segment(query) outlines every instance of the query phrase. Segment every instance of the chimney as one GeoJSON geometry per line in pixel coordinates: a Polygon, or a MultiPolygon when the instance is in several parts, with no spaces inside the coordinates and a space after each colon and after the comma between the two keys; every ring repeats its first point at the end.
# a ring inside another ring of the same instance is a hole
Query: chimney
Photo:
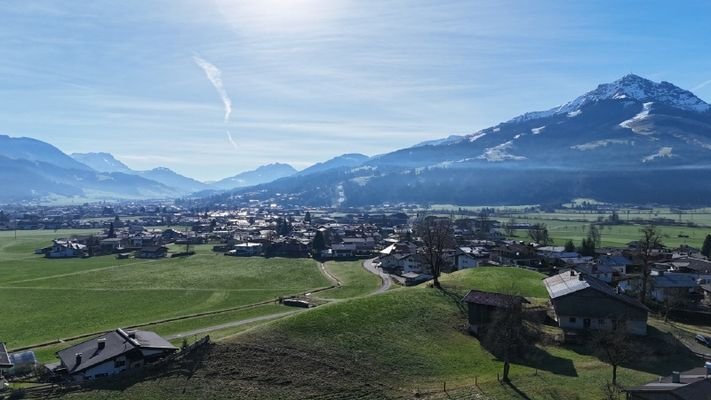
{"type": "Polygon", "coordinates": [[[579,281],[584,281],[585,279],[584,280],[584,275],[583,273],[579,273],[578,276],[579,281]]]}
{"type": "Polygon", "coordinates": [[[105,338],[101,338],[97,340],[97,344],[98,350],[103,350],[106,346],[106,340],[105,338]]]}
{"type": "Polygon", "coordinates": [[[132,339],[135,339],[136,337],[136,332],[134,331],[129,331],[128,333],[128,337],[132,339]]]}
{"type": "Polygon", "coordinates": [[[572,270],[570,270],[570,275],[573,276],[575,276],[576,275],[575,270],[570,269],[572,270]]]}
{"type": "Polygon", "coordinates": [[[675,371],[673,372],[672,373],[672,383],[676,383],[677,384],[681,383],[681,379],[680,372],[676,371],[675,371]]]}
{"type": "Polygon", "coordinates": [[[76,353],[75,356],[75,363],[77,366],[81,364],[82,358],[82,353],[76,353]]]}

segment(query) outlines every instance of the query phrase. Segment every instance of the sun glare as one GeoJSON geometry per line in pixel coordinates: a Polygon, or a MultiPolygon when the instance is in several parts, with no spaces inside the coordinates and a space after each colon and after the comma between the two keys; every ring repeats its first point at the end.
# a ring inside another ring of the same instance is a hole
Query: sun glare
{"type": "Polygon", "coordinates": [[[344,0],[217,0],[218,7],[222,13],[235,28],[251,33],[278,34],[304,32],[316,30],[331,22],[343,5],[344,0]]]}

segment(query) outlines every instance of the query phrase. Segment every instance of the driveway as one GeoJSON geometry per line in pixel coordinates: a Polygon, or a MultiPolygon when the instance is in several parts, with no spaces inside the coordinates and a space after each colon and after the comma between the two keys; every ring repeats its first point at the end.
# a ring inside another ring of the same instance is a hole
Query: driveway
{"type": "Polygon", "coordinates": [[[381,286],[372,294],[377,294],[382,293],[390,289],[392,285],[392,280],[391,276],[383,271],[380,267],[376,267],[374,264],[375,259],[370,259],[364,261],[362,265],[368,271],[380,277],[382,282],[381,286]]]}

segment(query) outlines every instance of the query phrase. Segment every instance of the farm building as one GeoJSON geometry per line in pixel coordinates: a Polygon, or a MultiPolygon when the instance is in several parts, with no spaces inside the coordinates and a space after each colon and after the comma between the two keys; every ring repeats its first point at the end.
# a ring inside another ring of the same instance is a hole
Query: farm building
{"type": "Polygon", "coordinates": [[[71,240],[64,240],[58,239],[53,241],[53,244],[49,250],[45,253],[47,258],[68,258],[79,257],[83,256],[87,254],[87,246],[84,245],[71,240]]]}
{"type": "Polygon", "coordinates": [[[118,374],[128,370],[138,369],[157,361],[175,352],[177,348],[155,333],[148,331],[125,331],[120,328],[56,353],[60,360],[59,365],[50,367],[55,373],[64,374],[72,381],[79,382],[118,374]]]}
{"type": "Polygon", "coordinates": [[[654,400],[677,399],[708,399],[711,392],[711,382],[708,378],[709,371],[703,367],[702,367],[683,372],[675,372],[670,376],[660,378],[647,384],[632,388],[626,390],[628,400],[654,400]]]}
{"type": "Polygon", "coordinates": [[[472,290],[461,300],[467,304],[468,308],[468,328],[471,333],[478,334],[487,324],[491,323],[494,315],[498,311],[504,311],[516,308],[520,308],[529,301],[520,296],[474,290],[472,290]]]}
{"type": "Polygon", "coordinates": [[[157,247],[144,247],[138,251],[136,257],[143,259],[155,259],[162,258],[167,256],[168,248],[164,246],[157,247]]]}
{"type": "Polygon", "coordinates": [[[556,321],[561,328],[566,331],[587,330],[607,330],[614,329],[620,321],[624,321],[629,333],[637,335],[646,335],[647,329],[647,319],[649,310],[638,300],[616,292],[612,287],[593,277],[572,270],[544,279],[544,282],[554,309],[556,321]]]}

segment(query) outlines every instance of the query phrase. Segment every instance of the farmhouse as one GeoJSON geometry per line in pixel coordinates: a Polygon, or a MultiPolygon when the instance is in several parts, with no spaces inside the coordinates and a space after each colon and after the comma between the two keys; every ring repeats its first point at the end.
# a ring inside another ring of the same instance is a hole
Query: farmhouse
{"type": "Polygon", "coordinates": [[[491,323],[495,312],[510,310],[516,308],[520,308],[525,304],[529,303],[526,299],[520,296],[474,290],[472,290],[461,300],[467,304],[468,308],[468,328],[471,333],[478,335],[481,330],[485,328],[487,324],[491,323]]]}
{"type": "Polygon", "coordinates": [[[175,352],[177,348],[161,337],[153,332],[147,331],[125,331],[120,328],[103,335],[61,351],[57,353],[60,360],[60,365],[53,369],[55,373],[64,374],[72,381],[79,382],[117,374],[129,370],[141,368],[146,365],[157,361],[175,352]]]}
{"type": "Polygon", "coordinates": [[[45,255],[49,258],[68,258],[79,257],[83,256],[87,254],[87,247],[84,245],[71,240],[66,240],[56,239],[58,240],[53,240],[53,244],[49,250],[45,255]]]}
{"type": "Polygon", "coordinates": [[[572,270],[544,279],[544,283],[549,294],[555,314],[555,318],[561,328],[567,331],[586,330],[607,330],[614,329],[620,321],[624,321],[629,333],[637,335],[646,335],[647,325],[648,309],[637,300],[617,292],[605,283],[595,278],[572,270]]]}
{"type": "Polygon", "coordinates": [[[675,372],[671,375],[637,387],[627,389],[627,399],[632,400],[655,400],[678,399],[708,399],[711,392],[711,380],[708,379],[708,372],[707,368],[701,367],[683,372],[675,372]]]}
{"type": "Polygon", "coordinates": [[[168,250],[168,248],[164,246],[157,247],[146,247],[139,250],[136,257],[143,259],[156,259],[166,257],[168,250]]]}

